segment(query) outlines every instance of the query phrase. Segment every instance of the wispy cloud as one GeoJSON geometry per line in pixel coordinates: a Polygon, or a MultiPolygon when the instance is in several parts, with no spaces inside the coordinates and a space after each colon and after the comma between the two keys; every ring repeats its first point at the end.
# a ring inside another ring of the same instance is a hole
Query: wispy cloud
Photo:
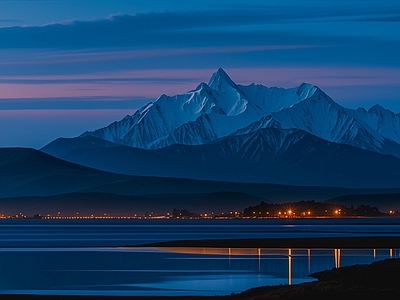
{"type": "Polygon", "coordinates": [[[18,23],[24,23],[20,20],[14,19],[0,19],[0,23],[11,23],[9,24],[13,23],[11,24],[18,23]]]}
{"type": "Polygon", "coordinates": [[[127,97],[117,97],[85,97],[77,98],[79,97],[67,98],[68,97],[60,98],[22,98],[0,99],[0,110],[25,110],[23,111],[32,110],[92,110],[129,110],[132,115],[137,108],[144,105],[154,99],[127,97]]]}
{"type": "MultiPolygon", "coordinates": [[[[190,46],[206,43],[225,44],[228,40],[223,36],[229,33],[236,33],[242,40],[248,32],[246,26],[257,26],[262,32],[266,33],[278,25],[282,27],[279,31],[297,31],[296,24],[307,22],[331,22],[364,18],[368,18],[376,20],[390,18],[399,13],[400,9],[388,10],[389,9],[373,10],[360,8],[356,10],[343,7],[335,8],[293,6],[284,8],[267,6],[265,7],[208,11],[185,12],[177,13],[172,12],[129,15],[116,15],[106,19],[83,22],[79,21],[35,27],[16,27],[0,29],[0,48],[79,48],[118,47],[163,46],[181,45],[190,46]],[[209,33],[208,39],[197,40],[197,37],[201,37],[209,33]],[[217,40],[212,38],[218,36],[217,40]]],[[[260,40],[251,40],[251,45],[258,44],[260,40]]]]}
{"type": "Polygon", "coordinates": [[[315,45],[303,45],[271,45],[249,46],[240,46],[198,47],[176,48],[152,49],[131,49],[127,50],[123,48],[111,50],[107,50],[91,49],[87,50],[61,51],[54,51],[38,53],[35,57],[30,53],[31,57],[22,61],[19,59],[12,60],[5,58],[0,60],[0,65],[17,65],[62,64],[115,61],[122,61],[136,59],[161,57],[166,58],[175,56],[190,55],[220,54],[235,53],[248,53],[269,51],[320,48],[323,46],[315,45]]]}

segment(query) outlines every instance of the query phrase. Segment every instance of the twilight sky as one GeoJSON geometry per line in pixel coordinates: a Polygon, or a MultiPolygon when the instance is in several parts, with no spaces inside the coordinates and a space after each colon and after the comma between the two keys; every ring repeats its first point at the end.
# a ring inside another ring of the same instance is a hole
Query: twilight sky
{"type": "Polygon", "coordinates": [[[293,87],[305,82],[317,85],[341,105],[352,108],[363,107],[368,108],[377,103],[395,112],[400,113],[400,1],[352,0],[303,0],[263,0],[193,0],[79,0],[0,0],[0,147],[17,146],[40,148],[57,137],[74,137],[88,130],[93,130],[134,113],[136,109],[164,93],[171,95],[194,89],[202,80],[206,82],[219,67],[224,68],[234,81],[241,84],[259,83],[269,86],[293,87]]]}

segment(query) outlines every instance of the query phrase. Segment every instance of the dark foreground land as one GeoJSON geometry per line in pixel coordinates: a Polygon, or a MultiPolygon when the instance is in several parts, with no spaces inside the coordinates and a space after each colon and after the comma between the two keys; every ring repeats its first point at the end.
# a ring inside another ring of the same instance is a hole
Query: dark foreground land
{"type": "MultiPolygon", "coordinates": [[[[70,300],[75,299],[79,300],[110,299],[123,300],[127,299],[138,300],[170,300],[175,299],[204,300],[218,299],[237,300],[288,299],[286,300],[310,299],[400,299],[400,285],[398,281],[400,277],[400,258],[375,262],[369,265],[359,265],[339,268],[311,274],[318,281],[294,285],[267,286],[254,288],[235,295],[208,297],[166,297],[147,297],[79,296],[46,296],[24,295],[0,295],[0,300],[37,300],[41,299],[48,300],[70,300]]],[[[329,238],[307,239],[276,239],[254,240],[192,241],[183,241],[153,244],[150,246],[157,247],[216,247],[257,248],[268,247],[278,248],[283,247],[300,248],[304,247],[321,248],[400,248],[400,237],[360,237],[356,238],[329,238]]]]}

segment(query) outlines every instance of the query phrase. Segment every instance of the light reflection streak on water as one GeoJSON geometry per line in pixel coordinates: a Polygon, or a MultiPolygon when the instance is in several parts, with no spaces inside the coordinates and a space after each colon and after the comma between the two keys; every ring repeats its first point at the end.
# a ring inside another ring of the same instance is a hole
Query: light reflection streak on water
{"type": "Polygon", "coordinates": [[[288,249],[288,285],[292,285],[292,249],[288,249]]]}
{"type": "Polygon", "coordinates": [[[341,249],[334,249],[334,260],[335,268],[340,268],[341,253],[341,249]]]}
{"type": "MultiPolygon", "coordinates": [[[[192,254],[213,255],[227,255],[230,264],[232,259],[249,259],[248,257],[255,256],[258,261],[258,272],[261,272],[261,260],[264,259],[282,259],[282,256],[287,258],[288,263],[288,277],[287,281],[288,285],[292,285],[292,263],[293,257],[300,257],[304,255],[299,252],[305,249],[279,249],[281,248],[274,249],[268,248],[264,249],[258,248],[218,248],[196,247],[169,247],[167,248],[154,248],[159,250],[163,250],[167,252],[192,254]]],[[[364,249],[345,249],[346,255],[348,257],[370,257],[370,250],[364,249]]],[[[333,251],[334,268],[341,268],[342,249],[336,248],[333,251]]],[[[309,247],[307,251],[308,273],[311,273],[311,250],[309,247]]],[[[189,259],[223,259],[225,258],[213,257],[198,257],[189,259]]],[[[373,248],[373,259],[375,260],[377,256],[377,251],[373,248]]],[[[389,258],[393,258],[393,249],[389,249],[389,258]]],[[[330,251],[327,249],[313,249],[319,251],[330,251]]],[[[313,255],[317,257],[318,253],[313,255]]]]}

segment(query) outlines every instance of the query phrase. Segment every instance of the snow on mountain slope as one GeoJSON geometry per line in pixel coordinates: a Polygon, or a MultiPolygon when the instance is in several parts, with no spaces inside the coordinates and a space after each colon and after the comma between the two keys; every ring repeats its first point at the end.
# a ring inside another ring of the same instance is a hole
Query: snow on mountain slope
{"type": "MultiPolygon", "coordinates": [[[[335,102],[316,86],[304,83],[295,88],[287,89],[251,84],[247,86],[235,84],[223,70],[219,69],[212,76],[208,84],[202,83],[195,89],[186,93],[173,96],[162,95],[155,102],[147,104],[134,114],[103,128],[90,132],[85,132],[81,137],[90,136],[121,145],[149,149],[160,149],[174,144],[191,145],[198,145],[210,143],[224,137],[234,134],[244,134],[263,128],[301,129],[327,141],[346,144],[380,153],[394,155],[400,158],[400,114],[395,114],[377,105],[367,111],[361,108],[356,110],[346,109],[335,102]]],[[[46,151],[53,153],[58,152],[47,147],[46,151]]]]}
{"type": "Polygon", "coordinates": [[[317,87],[306,83],[302,83],[299,87],[287,89],[274,87],[269,88],[262,85],[251,84],[247,86],[237,85],[247,97],[253,100],[254,105],[262,109],[268,104],[268,111],[265,111],[266,113],[279,111],[284,108],[287,108],[299,102],[312,96],[316,92],[317,87]]]}
{"type": "Polygon", "coordinates": [[[396,114],[388,110],[377,104],[372,107],[367,111],[362,108],[355,110],[348,110],[348,113],[358,120],[365,123],[376,131],[384,137],[393,141],[400,144],[400,113],[396,114]]]}
{"type": "Polygon", "coordinates": [[[161,95],[155,102],[147,105],[139,110],[133,115],[129,116],[104,128],[90,132],[85,132],[82,136],[90,135],[116,143],[143,148],[161,148],[175,143],[186,144],[203,144],[228,135],[246,126],[259,119],[268,113],[275,112],[304,100],[315,92],[315,86],[304,84],[297,88],[289,89],[269,88],[259,85],[239,86],[235,84],[223,70],[219,69],[211,78],[208,84],[202,83],[194,90],[187,93],[174,96],[161,95]]]}
{"type": "Polygon", "coordinates": [[[303,130],[328,141],[350,145],[384,154],[391,154],[400,157],[400,145],[386,138],[379,132],[370,126],[366,121],[362,121],[356,112],[345,108],[336,103],[321,90],[317,87],[311,96],[302,101],[280,111],[272,113],[251,124],[245,128],[239,130],[234,134],[242,134],[258,130],[261,128],[282,128],[284,129],[295,128],[303,130]]]}

